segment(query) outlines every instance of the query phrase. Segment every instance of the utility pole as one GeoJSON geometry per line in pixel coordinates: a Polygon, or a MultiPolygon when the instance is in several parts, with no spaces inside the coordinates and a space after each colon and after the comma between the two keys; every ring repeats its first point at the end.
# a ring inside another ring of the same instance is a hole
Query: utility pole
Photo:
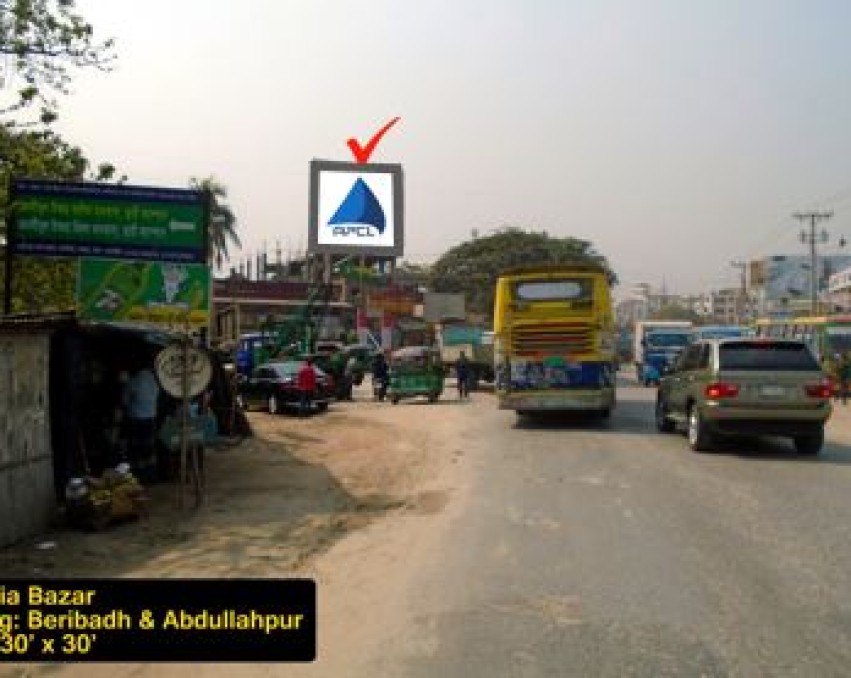
{"type": "Polygon", "coordinates": [[[818,307],[817,277],[817,256],[816,247],[817,243],[826,243],[828,239],[828,233],[824,230],[817,234],[816,231],[816,225],[819,221],[828,219],[833,216],[833,211],[828,212],[818,212],[796,213],[792,216],[802,222],[809,221],[810,226],[808,234],[805,230],[801,231],[800,236],[801,242],[810,246],[810,315],[816,315],[818,307]]]}
{"type": "Polygon", "coordinates": [[[740,260],[735,260],[730,262],[730,266],[739,270],[740,276],[740,287],[737,295],[736,312],[736,324],[740,325],[744,324],[747,308],[746,304],[747,292],[747,263],[740,260]]]}

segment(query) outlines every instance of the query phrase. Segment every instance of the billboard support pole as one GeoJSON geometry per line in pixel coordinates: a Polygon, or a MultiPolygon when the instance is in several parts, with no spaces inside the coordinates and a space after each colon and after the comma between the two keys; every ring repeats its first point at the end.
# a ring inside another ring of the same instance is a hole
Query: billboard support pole
{"type": "Polygon", "coordinates": [[[3,315],[11,315],[12,299],[13,256],[13,252],[16,233],[15,202],[13,191],[13,183],[10,178],[7,183],[7,192],[8,198],[6,220],[7,227],[6,232],[6,240],[4,258],[4,281],[3,304],[3,315]]]}
{"type": "Polygon", "coordinates": [[[10,232],[10,227],[7,227],[7,236],[4,260],[4,277],[3,314],[8,316],[11,312],[11,303],[13,259],[10,232]]]}

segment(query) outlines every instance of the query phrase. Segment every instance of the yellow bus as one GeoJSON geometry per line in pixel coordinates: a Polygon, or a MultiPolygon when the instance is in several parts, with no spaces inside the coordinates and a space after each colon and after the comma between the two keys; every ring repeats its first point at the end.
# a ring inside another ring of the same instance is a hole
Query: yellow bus
{"type": "Polygon", "coordinates": [[[494,359],[497,375],[496,386],[499,408],[515,410],[519,415],[545,411],[584,411],[608,417],[615,405],[615,325],[610,286],[607,271],[593,261],[567,264],[520,267],[506,270],[499,276],[496,284],[494,316],[494,359]]]}
{"type": "Polygon", "coordinates": [[[780,337],[802,339],[808,342],[811,348],[825,369],[834,379],[838,379],[838,360],[851,350],[851,315],[845,314],[788,318],[761,318],[756,321],[756,335],[764,337],[780,337]]]}

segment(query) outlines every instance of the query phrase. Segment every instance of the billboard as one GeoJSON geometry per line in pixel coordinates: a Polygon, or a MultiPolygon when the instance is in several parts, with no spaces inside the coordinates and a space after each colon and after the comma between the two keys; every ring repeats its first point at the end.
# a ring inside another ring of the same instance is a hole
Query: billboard
{"type": "Polygon", "coordinates": [[[132,186],[16,179],[10,185],[13,218],[10,231],[11,250],[14,254],[144,260],[203,264],[207,259],[207,202],[203,191],[132,186]]]}
{"type": "MultiPolygon", "coordinates": [[[[763,277],[763,298],[767,301],[777,301],[801,299],[808,300],[811,295],[811,261],[808,255],[777,255],[763,259],[762,273],[763,277]]],[[[827,255],[817,257],[817,293],[827,292],[829,277],[835,273],[851,266],[851,255],[827,255]]]]}
{"type": "Polygon", "coordinates": [[[463,293],[448,293],[426,292],[423,298],[423,317],[427,322],[438,323],[447,320],[464,320],[466,317],[465,304],[465,297],[463,293]]]}
{"type": "Polygon", "coordinates": [[[378,256],[403,256],[404,240],[403,178],[401,164],[365,164],[333,161],[313,160],[310,165],[308,250],[317,253],[359,254],[378,256]]]}
{"type": "Polygon", "coordinates": [[[78,317],[101,321],[124,321],[175,326],[188,324],[192,327],[204,327],[208,324],[210,303],[210,273],[207,265],[151,262],[134,262],[93,258],[80,259],[77,293],[78,317]]]}

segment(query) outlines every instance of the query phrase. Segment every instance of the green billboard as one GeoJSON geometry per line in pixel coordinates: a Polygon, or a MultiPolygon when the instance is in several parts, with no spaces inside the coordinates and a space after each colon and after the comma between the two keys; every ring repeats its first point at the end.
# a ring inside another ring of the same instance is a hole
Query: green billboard
{"type": "Polygon", "coordinates": [[[210,273],[207,265],[151,262],[136,262],[89,258],[82,258],[79,269],[77,297],[79,317],[93,320],[108,321],[124,321],[163,325],[200,327],[207,326],[209,319],[210,295],[210,273]]]}
{"type": "Polygon", "coordinates": [[[204,192],[193,190],[85,183],[72,183],[25,179],[14,179],[11,184],[11,202],[13,207],[10,234],[11,249],[15,254],[123,259],[188,263],[206,263],[207,204],[204,192]]]}

